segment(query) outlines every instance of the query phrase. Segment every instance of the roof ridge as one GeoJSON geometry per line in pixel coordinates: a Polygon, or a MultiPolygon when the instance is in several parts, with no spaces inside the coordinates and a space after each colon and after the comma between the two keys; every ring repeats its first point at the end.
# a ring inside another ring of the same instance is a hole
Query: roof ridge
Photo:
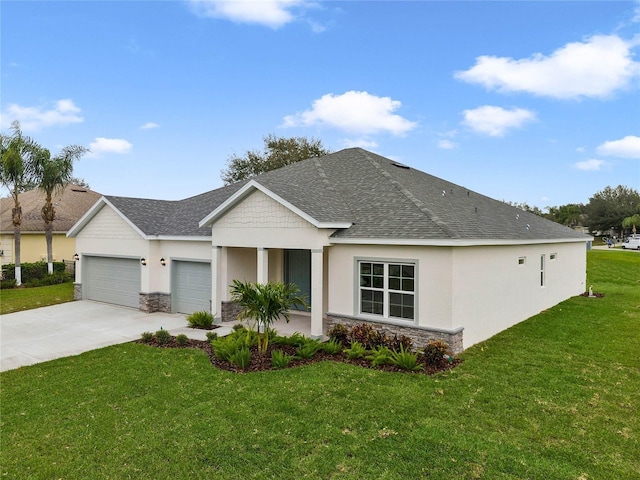
{"type": "Polygon", "coordinates": [[[440,227],[450,238],[458,238],[458,235],[441,219],[422,202],[416,197],[390,174],[388,171],[384,170],[380,164],[365,151],[363,153],[365,157],[385,178],[409,200],[421,211],[428,216],[430,220],[440,227]]]}

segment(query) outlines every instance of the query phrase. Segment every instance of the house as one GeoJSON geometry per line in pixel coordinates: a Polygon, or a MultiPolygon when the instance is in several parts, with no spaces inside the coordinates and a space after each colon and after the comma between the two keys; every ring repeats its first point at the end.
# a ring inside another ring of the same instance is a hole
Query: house
{"type": "MultiPolygon", "coordinates": [[[[72,260],[76,251],[75,239],[66,236],[67,231],[78,221],[101,196],[98,192],[76,185],[70,184],[63,189],[55,193],[52,199],[56,212],[56,218],[53,223],[53,233],[52,244],[54,261],[72,260]]],[[[45,204],[45,193],[39,189],[33,189],[18,195],[22,211],[20,262],[38,262],[47,260],[47,249],[44,228],[44,221],[41,215],[41,211],[45,204]]],[[[14,227],[12,221],[12,211],[14,207],[13,197],[0,198],[0,265],[14,263],[14,227]]]]}
{"type": "Polygon", "coordinates": [[[104,196],[67,233],[75,239],[80,258],[76,268],[76,298],[104,301],[152,311],[190,312],[209,309],[222,321],[233,320],[235,305],[230,301],[229,286],[233,280],[294,282],[310,300],[310,333],[316,337],[333,324],[371,322],[391,332],[411,336],[422,344],[428,339],[442,339],[458,352],[586,289],[586,244],[591,237],[363,149],[351,148],[319,158],[313,158],[181,201],[170,201],[104,196]]]}

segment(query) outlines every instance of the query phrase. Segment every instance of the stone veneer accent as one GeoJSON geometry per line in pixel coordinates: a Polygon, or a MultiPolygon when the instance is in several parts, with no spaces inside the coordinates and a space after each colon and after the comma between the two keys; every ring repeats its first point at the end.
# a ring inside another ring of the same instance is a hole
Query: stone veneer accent
{"type": "Polygon", "coordinates": [[[326,314],[324,320],[324,325],[327,332],[336,324],[342,324],[348,327],[352,327],[359,324],[368,323],[380,330],[389,335],[404,335],[412,339],[415,346],[422,347],[432,340],[441,340],[447,343],[454,354],[462,353],[463,347],[463,330],[462,328],[449,332],[425,327],[409,326],[404,326],[355,318],[342,315],[332,314],[326,314]]]}
{"type": "Polygon", "coordinates": [[[232,322],[237,320],[237,316],[241,309],[240,305],[235,302],[231,301],[222,301],[221,310],[221,318],[222,322],[232,322]]]}
{"type": "Polygon", "coordinates": [[[150,293],[139,293],[139,310],[150,313],[158,312],[171,313],[171,295],[166,293],[156,292],[150,293]]]}
{"type": "Polygon", "coordinates": [[[82,284],[78,283],[74,283],[74,300],[82,300],[82,284]]]}

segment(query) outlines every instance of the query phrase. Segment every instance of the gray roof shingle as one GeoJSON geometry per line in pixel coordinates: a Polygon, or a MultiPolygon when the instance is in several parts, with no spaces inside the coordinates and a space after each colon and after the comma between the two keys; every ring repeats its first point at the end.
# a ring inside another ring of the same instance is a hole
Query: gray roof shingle
{"type": "MultiPolygon", "coordinates": [[[[333,234],[333,238],[358,239],[458,240],[521,240],[588,239],[589,237],[571,229],[446,181],[359,148],[343,150],[323,157],[309,159],[252,178],[257,182],[320,222],[351,222],[352,228],[338,230],[333,234]]],[[[146,234],[178,236],[211,236],[209,227],[198,228],[198,223],[247,183],[241,182],[180,201],[169,201],[114,197],[107,197],[114,205],[146,234]]]]}

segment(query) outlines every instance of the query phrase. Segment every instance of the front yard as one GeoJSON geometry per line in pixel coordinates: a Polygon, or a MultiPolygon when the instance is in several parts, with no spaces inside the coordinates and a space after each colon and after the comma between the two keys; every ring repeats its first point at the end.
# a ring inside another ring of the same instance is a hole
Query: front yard
{"type": "Polygon", "coordinates": [[[384,372],[336,362],[323,362],[284,370],[238,374],[212,368],[209,358],[199,350],[156,348],[134,342],[0,374],[2,389],[0,396],[0,474],[5,478],[99,478],[348,479],[609,479],[636,479],[640,477],[640,395],[640,256],[628,252],[594,251],[589,253],[589,283],[603,298],[575,297],[464,352],[461,366],[433,376],[384,372]]]}

